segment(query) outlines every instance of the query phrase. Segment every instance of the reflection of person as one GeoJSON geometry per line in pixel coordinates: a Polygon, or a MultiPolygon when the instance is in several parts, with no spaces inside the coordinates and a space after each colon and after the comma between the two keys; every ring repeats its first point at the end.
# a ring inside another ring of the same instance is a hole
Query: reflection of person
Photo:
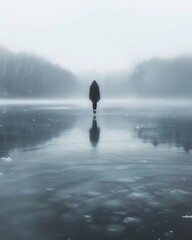
{"type": "Polygon", "coordinates": [[[90,142],[92,143],[92,147],[93,145],[95,148],[98,143],[100,135],[100,129],[97,125],[97,122],[96,117],[94,117],[92,122],[92,126],[90,130],[89,131],[90,142]]]}
{"type": "Polygon", "coordinates": [[[91,85],[90,87],[89,94],[89,98],[92,102],[93,113],[95,114],[96,112],[97,107],[97,103],[100,99],[100,92],[99,87],[96,81],[94,80],[91,85]]]}

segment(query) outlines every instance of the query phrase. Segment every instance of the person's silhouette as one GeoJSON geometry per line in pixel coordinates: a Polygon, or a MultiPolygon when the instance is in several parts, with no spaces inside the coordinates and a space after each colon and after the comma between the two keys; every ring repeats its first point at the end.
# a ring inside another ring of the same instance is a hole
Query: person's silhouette
{"type": "Polygon", "coordinates": [[[92,102],[93,113],[96,114],[97,104],[97,103],[100,99],[100,90],[98,85],[96,81],[94,80],[91,85],[90,87],[89,94],[89,98],[92,102]]]}
{"type": "Polygon", "coordinates": [[[97,122],[96,117],[94,117],[92,122],[92,126],[89,131],[89,133],[90,141],[93,147],[96,147],[99,141],[100,133],[100,129],[97,125],[97,122]]]}

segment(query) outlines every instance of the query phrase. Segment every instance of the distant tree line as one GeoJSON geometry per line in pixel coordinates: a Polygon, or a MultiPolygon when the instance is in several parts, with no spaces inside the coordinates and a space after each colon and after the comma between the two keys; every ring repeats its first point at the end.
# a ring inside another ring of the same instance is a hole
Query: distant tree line
{"type": "Polygon", "coordinates": [[[165,59],[155,58],[138,63],[134,68],[132,72],[125,69],[120,71],[114,71],[103,74],[96,71],[90,72],[92,71],[85,72],[77,77],[71,72],[64,69],[58,65],[53,64],[44,59],[25,53],[15,54],[4,48],[0,47],[0,98],[54,98],[79,97],[88,98],[88,90],[91,83],[94,79],[98,81],[101,91],[101,98],[130,98],[134,97],[139,98],[178,98],[176,97],[187,98],[192,97],[192,56],[181,56],[170,59],[165,59]]]}
{"type": "Polygon", "coordinates": [[[144,61],[140,63],[135,67],[133,72],[129,77],[127,83],[131,88],[132,93],[139,97],[160,97],[158,98],[167,97],[165,98],[174,97],[180,97],[185,98],[192,97],[192,56],[181,56],[176,58],[170,59],[161,59],[155,58],[148,61],[144,61]]]}
{"type": "Polygon", "coordinates": [[[0,97],[7,98],[40,98],[42,97],[47,98],[51,97],[56,98],[61,98],[70,97],[71,92],[73,92],[75,87],[76,82],[76,78],[71,72],[64,69],[58,65],[53,64],[44,59],[25,53],[15,54],[1,46],[0,51],[0,97]]]}

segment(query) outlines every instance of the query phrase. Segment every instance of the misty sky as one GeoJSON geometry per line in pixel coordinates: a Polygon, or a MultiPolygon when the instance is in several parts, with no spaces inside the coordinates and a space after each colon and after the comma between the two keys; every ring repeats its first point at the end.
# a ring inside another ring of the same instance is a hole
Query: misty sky
{"type": "Polygon", "coordinates": [[[189,0],[0,0],[0,44],[5,46],[14,51],[27,51],[47,58],[75,72],[85,70],[94,70],[105,71],[116,70],[124,68],[131,68],[136,62],[153,57],[173,57],[179,54],[192,53],[192,2],[189,0]]]}

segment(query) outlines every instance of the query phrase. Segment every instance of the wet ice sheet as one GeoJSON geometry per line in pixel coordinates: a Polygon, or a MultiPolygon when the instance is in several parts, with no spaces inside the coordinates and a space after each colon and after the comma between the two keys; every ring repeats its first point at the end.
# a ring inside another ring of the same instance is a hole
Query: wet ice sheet
{"type": "Polygon", "coordinates": [[[0,216],[1,223],[0,232],[3,239],[91,239],[160,239],[191,239],[191,219],[181,216],[191,216],[192,205],[191,200],[192,194],[191,187],[192,181],[191,176],[192,172],[191,167],[192,116],[189,112],[182,112],[152,109],[144,110],[122,110],[112,111],[107,109],[97,116],[96,123],[89,112],[74,111],[67,109],[26,107],[13,108],[5,107],[1,109],[0,132],[1,136],[0,155],[0,201],[1,205],[0,216]]]}

